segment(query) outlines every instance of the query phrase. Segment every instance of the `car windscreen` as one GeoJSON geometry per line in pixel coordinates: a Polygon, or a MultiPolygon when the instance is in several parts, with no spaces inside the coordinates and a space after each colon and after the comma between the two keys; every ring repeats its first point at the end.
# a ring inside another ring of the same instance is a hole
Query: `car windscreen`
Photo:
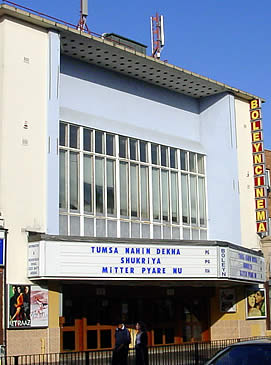
{"type": "Polygon", "coordinates": [[[234,346],[230,348],[210,364],[215,365],[271,365],[271,344],[255,344],[251,345],[234,346]]]}

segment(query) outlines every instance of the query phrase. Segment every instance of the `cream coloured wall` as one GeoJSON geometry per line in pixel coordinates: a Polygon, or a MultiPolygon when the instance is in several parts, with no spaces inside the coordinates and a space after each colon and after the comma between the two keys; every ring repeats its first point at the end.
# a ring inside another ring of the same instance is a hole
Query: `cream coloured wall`
{"type": "Polygon", "coordinates": [[[260,239],[256,232],[255,200],[254,193],[253,163],[251,141],[251,134],[249,110],[249,103],[235,98],[236,125],[237,133],[238,168],[239,172],[240,209],[241,221],[241,229],[242,245],[248,248],[255,249],[260,249],[260,239]]]}
{"type": "Polygon", "coordinates": [[[1,172],[0,179],[0,209],[5,220],[5,225],[8,230],[7,263],[7,283],[27,283],[27,235],[26,230],[45,232],[46,222],[46,166],[47,138],[46,134],[47,106],[48,54],[48,35],[46,31],[20,22],[13,19],[3,18],[0,26],[1,64],[0,75],[2,95],[0,108],[1,112],[0,125],[1,140],[0,165],[1,172]]]}

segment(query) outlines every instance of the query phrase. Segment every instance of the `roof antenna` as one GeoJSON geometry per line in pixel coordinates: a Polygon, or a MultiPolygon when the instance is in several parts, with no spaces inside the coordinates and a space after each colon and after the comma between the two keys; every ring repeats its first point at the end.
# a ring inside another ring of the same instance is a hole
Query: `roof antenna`
{"type": "Polygon", "coordinates": [[[160,59],[161,51],[165,44],[164,25],[164,19],[163,15],[159,16],[156,12],[156,16],[152,16],[150,19],[151,23],[151,33],[152,53],[152,57],[159,59],[160,59]]]}
{"type": "Polygon", "coordinates": [[[83,31],[87,31],[90,35],[90,31],[86,23],[86,21],[88,14],[88,0],[80,0],[80,18],[77,27],[78,30],[83,31]]]}

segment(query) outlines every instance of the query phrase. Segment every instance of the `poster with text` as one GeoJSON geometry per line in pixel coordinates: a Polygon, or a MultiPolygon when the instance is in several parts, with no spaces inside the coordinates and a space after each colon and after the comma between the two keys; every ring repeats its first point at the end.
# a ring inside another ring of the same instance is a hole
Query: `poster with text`
{"type": "Polygon", "coordinates": [[[247,290],[246,302],[247,312],[247,319],[253,319],[266,318],[266,300],[265,289],[255,288],[257,289],[253,289],[247,290]]]}
{"type": "Polygon", "coordinates": [[[47,327],[48,325],[48,290],[40,287],[38,286],[31,286],[31,294],[30,298],[31,308],[31,327],[47,327]]]}
{"type": "Polygon", "coordinates": [[[8,289],[9,309],[9,328],[31,328],[30,309],[30,285],[18,285],[12,284],[14,285],[9,285],[8,289]]]}
{"type": "Polygon", "coordinates": [[[227,313],[232,313],[236,312],[236,301],[235,290],[233,289],[221,289],[220,292],[220,312],[227,313]]]}
{"type": "Polygon", "coordinates": [[[48,327],[48,290],[38,286],[15,284],[8,284],[8,298],[9,302],[8,311],[8,328],[17,329],[29,328],[38,327],[48,327]]]}

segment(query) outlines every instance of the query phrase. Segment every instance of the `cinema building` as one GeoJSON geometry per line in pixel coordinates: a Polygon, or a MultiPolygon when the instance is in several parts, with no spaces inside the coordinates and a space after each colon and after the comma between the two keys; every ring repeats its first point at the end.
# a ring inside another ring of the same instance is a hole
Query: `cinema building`
{"type": "Polygon", "coordinates": [[[1,143],[0,210],[3,221],[2,241],[3,340],[9,354],[41,353],[108,348],[113,347],[115,322],[121,317],[132,331],[137,320],[145,321],[149,331],[149,345],[154,345],[238,337],[247,337],[266,334],[267,308],[259,314],[250,316],[247,301],[248,290],[265,290],[265,267],[259,239],[267,234],[265,196],[264,162],[262,145],[261,98],[146,55],[145,47],[135,42],[118,43],[109,38],[95,36],[7,5],[0,5],[0,139],[1,143]]]}

